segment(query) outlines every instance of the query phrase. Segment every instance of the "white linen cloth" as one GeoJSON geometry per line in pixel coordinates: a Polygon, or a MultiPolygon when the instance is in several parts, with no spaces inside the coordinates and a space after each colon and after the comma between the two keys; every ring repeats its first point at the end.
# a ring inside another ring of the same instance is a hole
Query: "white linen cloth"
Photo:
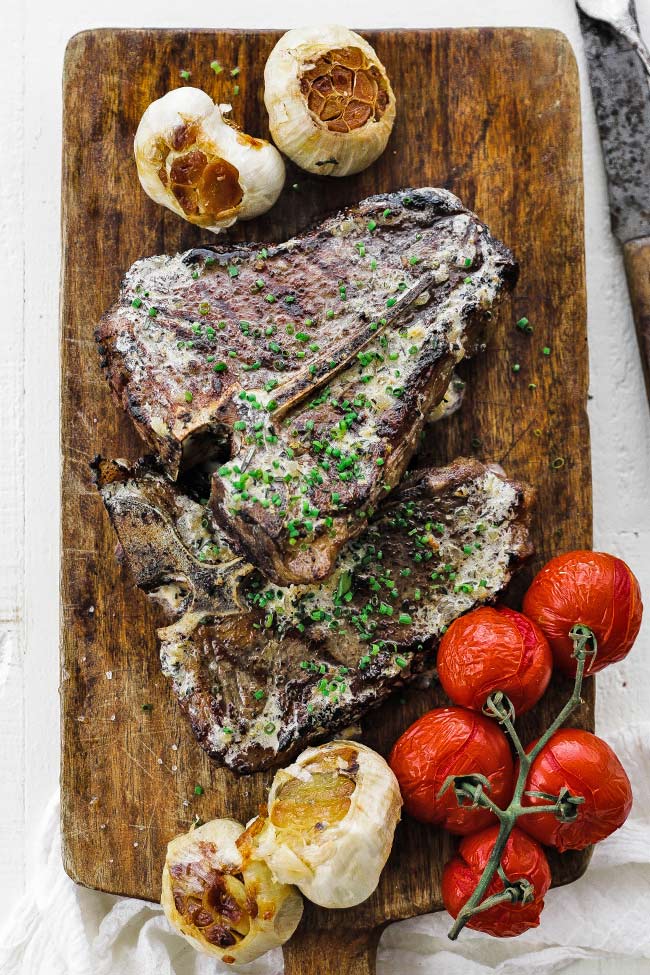
{"type": "MultiPolygon", "coordinates": [[[[650,971],[650,721],[625,728],[609,740],[632,779],[635,800],[630,819],[621,830],[596,847],[588,873],[574,884],[548,893],[540,927],[515,939],[500,940],[466,930],[454,945],[445,938],[451,920],[445,912],[413,919],[390,926],[379,944],[377,975],[516,975],[533,972],[542,975],[559,972],[574,960],[606,957],[614,970],[629,958],[647,959],[650,971]]],[[[223,975],[231,971],[257,975],[279,975],[283,970],[279,949],[248,965],[228,966],[197,953],[170,930],[160,908],[141,901],[118,898],[76,886],[62,870],[58,821],[58,797],[49,803],[38,841],[36,868],[26,893],[17,903],[0,931],[0,974],[5,975],[223,975]]]]}

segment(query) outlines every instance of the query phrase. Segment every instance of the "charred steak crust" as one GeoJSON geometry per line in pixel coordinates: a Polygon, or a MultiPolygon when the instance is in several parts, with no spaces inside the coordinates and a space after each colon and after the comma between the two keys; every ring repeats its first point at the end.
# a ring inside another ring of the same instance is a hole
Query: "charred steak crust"
{"type": "Polygon", "coordinates": [[[98,459],[94,465],[97,484],[137,585],[165,604],[172,623],[159,631],[162,666],[200,744],[214,760],[244,774],[288,761],[307,744],[350,724],[431,665],[441,633],[458,615],[495,600],[519,565],[531,554],[528,532],[532,492],[476,460],[460,459],[442,469],[416,471],[380,505],[364,533],[340,550],[333,573],[325,582],[279,588],[235,556],[208,507],[182,493],[160,470],[147,463],[133,470],[122,464],[98,459]]]}
{"type": "Polygon", "coordinates": [[[216,520],[231,533],[241,551],[273,581],[280,584],[313,582],[330,574],[341,546],[364,530],[376,504],[399,481],[411,457],[426,414],[442,401],[457,361],[474,351],[482,328],[495,313],[501,293],[515,284],[517,265],[505,246],[492,238],[482,222],[447,191],[427,188],[375,196],[322,222],[312,230],[280,245],[227,245],[137,261],[126,275],[118,303],[103,317],[96,332],[105,371],[116,400],[126,409],[141,435],[158,454],[171,477],[209,454],[230,456],[213,475],[211,504],[216,520]]]}

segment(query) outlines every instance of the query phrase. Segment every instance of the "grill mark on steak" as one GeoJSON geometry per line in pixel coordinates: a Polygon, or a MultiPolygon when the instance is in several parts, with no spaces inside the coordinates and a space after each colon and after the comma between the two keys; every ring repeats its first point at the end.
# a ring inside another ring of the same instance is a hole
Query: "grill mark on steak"
{"type": "Polygon", "coordinates": [[[444,190],[422,189],[377,196],[322,222],[313,230],[278,246],[242,245],[199,249],[174,257],[156,257],[137,262],[126,275],[119,302],[102,318],[97,333],[107,377],[115,396],[173,478],[200,458],[230,451],[230,458],[213,476],[211,503],[216,520],[229,532],[238,548],[277,584],[304,583],[327,577],[343,544],[363,531],[378,501],[398,483],[412,455],[426,414],[441,402],[457,361],[474,351],[481,329],[494,313],[501,293],[514,284],[518,269],[511,254],[456,197],[444,190]]]}
{"type": "Polygon", "coordinates": [[[308,743],[353,723],[395,690],[416,679],[431,664],[441,633],[455,618],[480,604],[493,602],[519,566],[532,552],[528,535],[532,491],[473,459],[459,459],[444,469],[415,471],[383,502],[364,533],[341,549],[332,574],[325,582],[279,588],[237,557],[211,512],[147,461],[132,470],[120,462],[94,461],[95,479],[137,585],[166,604],[172,623],[158,631],[163,668],[199,743],[215,761],[243,774],[288,761],[308,743]],[[173,578],[183,596],[168,590],[173,578]]]}

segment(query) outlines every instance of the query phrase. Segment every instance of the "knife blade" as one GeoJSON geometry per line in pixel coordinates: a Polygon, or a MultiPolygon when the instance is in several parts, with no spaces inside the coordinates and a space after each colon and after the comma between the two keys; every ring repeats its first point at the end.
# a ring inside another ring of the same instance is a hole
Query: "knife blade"
{"type": "MultiPolygon", "coordinates": [[[[650,234],[650,78],[637,51],[618,25],[624,23],[622,18],[615,15],[622,5],[614,0],[582,0],[578,4],[580,21],[588,64],[590,81],[608,181],[609,197],[613,231],[622,243],[650,234]],[[604,18],[610,10],[613,23],[592,16],[586,11],[599,11],[604,18]]],[[[633,23],[638,27],[634,8],[631,3],[628,9],[633,23]]]]}
{"type": "Polygon", "coordinates": [[[576,0],[587,59],[591,87],[607,178],[612,230],[621,243],[648,397],[650,404],[650,69],[650,56],[640,36],[633,0],[576,0]]]}

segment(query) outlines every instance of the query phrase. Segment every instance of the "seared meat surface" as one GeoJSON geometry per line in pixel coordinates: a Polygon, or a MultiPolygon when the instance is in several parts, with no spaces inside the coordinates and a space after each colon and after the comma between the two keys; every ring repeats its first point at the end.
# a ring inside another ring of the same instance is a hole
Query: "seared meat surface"
{"type": "Polygon", "coordinates": [[[370,198],[281,245],[226,245],[137,261],[126,276],[119,301],[102,319],[97,334],[106,374],[114,394],[173,479],[199,460],[218,456],[224,459],[212,476],[211,505],[215,520],[229,533],[234,547],[277,585],[310,584],[331,574],[341,548],[364,531],[378,503],[400,480],[413,453],[425,416],[441,402],[457,362],[474,351],[482,328],[495,313],[501,293],[516,281],[517,267],[511,254],[457,198],[443,190],[417,189],[370,198]]]}
{"type": "Polygon", "coordinates": [[[495,600],[530,551],[528,536],[530,490],[475,460],[460,459],[444,469],[415,471],[377,508],[364,532],[341,548],[329,578],[307,585],[278,587],[237,556],[210,509],[148,462],[132,470],[120,463],[99,460],[94,464],[96,481],[136,583],[167,607],[171,623],[159,631],[162,665],[199,742],[216,761],[240,772],[250,772],[289,760],[309,742],[346,727],[431,665],[441,633],[456,617],[478,605],[495,600]]]}

